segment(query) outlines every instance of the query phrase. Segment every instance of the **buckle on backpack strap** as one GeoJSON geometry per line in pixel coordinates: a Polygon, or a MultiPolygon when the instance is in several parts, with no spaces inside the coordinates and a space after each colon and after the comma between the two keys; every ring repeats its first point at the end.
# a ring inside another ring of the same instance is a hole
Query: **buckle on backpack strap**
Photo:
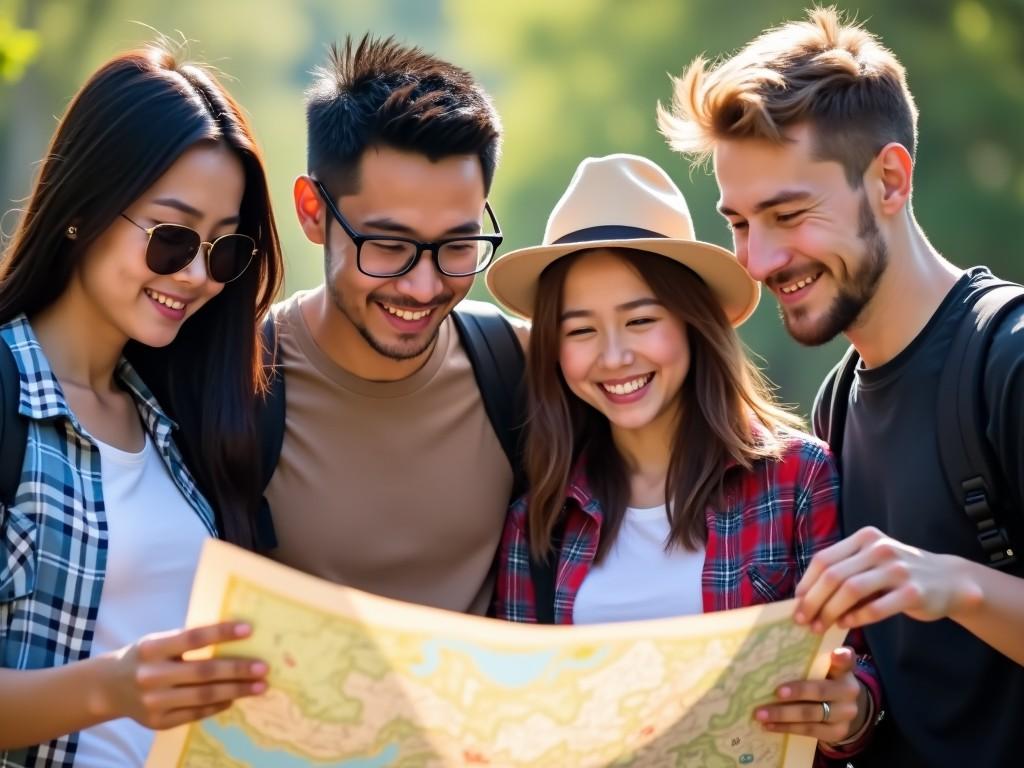
{"type": "Polygon", "coordinates": [[[964,509],[967,516],[976,526],[979,531],[987,531],[996,527],[993,513],[989,504],[987,488],[981,477],[974,477],[963,482],[964,502],[964,509]]]}
{"type": "Polygon", "coordinates": [[[978,533],[978,540],[981,545],[989,564],[998,567],[1008,566],[1018,562],[1015,553],[1011,546],[1006,532],[1002,529],[996,529],[978,533]]]}
{"type": "Polygon", "coordinates": [[[997,568],[1003,568],[1015,564],[1017,559],[1008,534],[1005,529],[997,525],[996,519],[989,502],[986,484],[982,478],[976,476],[961,483],[964,493],[964,509],[967,516],[976,527],[978,540],[988,564],[997,568]]]}

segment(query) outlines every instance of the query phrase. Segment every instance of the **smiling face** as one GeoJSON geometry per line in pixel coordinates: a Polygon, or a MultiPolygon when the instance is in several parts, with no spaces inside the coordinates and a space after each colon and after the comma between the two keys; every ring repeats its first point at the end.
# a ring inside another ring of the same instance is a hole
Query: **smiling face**
{"type": "Polygon", "coordinates": [[[781,145],[758,139],[720,140],[714,152],[715,170],[721,194],[719,208],[732,227],[737,259],[776,296],[787,331],[799,342],[810,346],[824,343],[855,325],[874,295],[889,262],[888,248],[863,188],[851,188],[840,162],[814,158],[811,127],[804,125],[787,132],[791,141],[781,145]]]}
{"type": "MultiPolygon", "coordinates": [[[[367,149],[360,162],[358,192],[338,198],[337,207],[351,227],[361,235],[395,235],[431,243],[440,239],[480,233],[485,197],[481,160],[475,155],[454,155],[434,161],[421,154],[383,147],[367,149]]],[[[359,334],[352,339],[363,342],[371,355],[399,361],[418,358],[431,348],[441,322],[468,292],[475,278],[445,276],[437,268],[433,251],[424,251],[411,271],[394,278],[371,277],[358,270],[355,243],[329,214],[325,215],[328,231],[325,248],[327,290],[337,311],[336,323],[359,334]]]]}
{"type": "Polygon", "coordinates": [[[563,286],[559,355],[560,368],[567,385],[574,394],[608,418],[614,434],[619,431],[663,430],[667,439],[679,413],[679,394],[690,367],[690,349],[684,324],[666,309],[634,268],[613,251],[597,249],[580,257],[569,269],[563,286]]]}
{"type": "Polygon", "coordinates": [[[139,226],[120,216],[87,248],[75,272],[75,290],[85,297],[96,332],[103,332],[102,324],[111,336],[125,340],[132,339],[153,347],[165,346],[173,341],[183,323],[223,289],[223,285],[208,278],[205,258],[200,255],[181,271],[168,275],[157,275],[146,264],[147,235],[140,227],[147,229],[161,223],[180,224],[196,230],[207,243],[222,235],[236,232],[245,179],[243,167],[236,155],[224,145],[203,143],[189,149],[148,189],[123,212],[139,226]]]}

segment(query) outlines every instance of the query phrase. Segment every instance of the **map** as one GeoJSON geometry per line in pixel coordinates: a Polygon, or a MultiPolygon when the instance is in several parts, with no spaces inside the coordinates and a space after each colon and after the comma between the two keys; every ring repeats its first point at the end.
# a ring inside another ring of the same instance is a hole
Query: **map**
{"type": "Polygon", "coordinates": [[[512,624],[392,601],[329,583],[212,539],[206,544],[194,584],[188,622],[190,626],[230,619],[247,619],[255,629],[248,639],[225,646],[221,653],[262,658],[270,664],[269,688],[262,696],[242,699],[221,715],[158,734],[147,768],[304,768],[311,766],[358,768],[458,766],[564,768],[598,766],[731,768],[738,766],[793,768],[812,765],[815,741],[765,732],[751,719],[754,707],[771,699],[773,689],[786,680],[824,677],[832,649],[841,645],[845,631],[834,629],[820,637],[792,623],[793,601],[689,617],[577,627],[544,627],[512,624]]]}

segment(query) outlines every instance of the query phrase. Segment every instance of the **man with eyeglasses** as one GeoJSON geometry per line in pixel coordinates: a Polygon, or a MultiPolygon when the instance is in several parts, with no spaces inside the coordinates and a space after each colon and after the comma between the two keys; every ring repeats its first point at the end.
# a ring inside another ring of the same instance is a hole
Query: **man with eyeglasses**
{"type": "Polygon", "coordinates": [[[285,426],[280,455],[266,491],[276,544],[268,554],[279,561],[331,580],[388,597],[464,612],[484,614],[493,590],[491,567],[512,490],[514,471],[485,409],[477,377],[451,315],[502,242],[498,223],[486,200],[500,149],[501,123],[487,95],[467,72],[414,48],[368,36],[332,49],[327,65],[319,69],[307,99],[308,173],[294,182],[294,202],[306,238],[324,249],[325,282],[313,290],[300,292],[276,307],[277,364],[285,381],[285,426]]]}

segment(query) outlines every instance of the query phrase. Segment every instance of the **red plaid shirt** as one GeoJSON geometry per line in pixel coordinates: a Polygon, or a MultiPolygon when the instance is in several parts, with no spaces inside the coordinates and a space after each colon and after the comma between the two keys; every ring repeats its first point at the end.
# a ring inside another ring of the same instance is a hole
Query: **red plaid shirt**
{"type": "MultiPolygon", "coordinates": [[[[736,464],[726,474],[723,508],[706,511],[707,537],[702,578],[702,599],[705,613],[789,599],[815,553],[841,539],[837,510],[838,474],[827,445],[806,434],[786,431],[781,436],[785,446],[780,459],[759,459],[749,472],[736,464]]],[[[601,507],[590,491],[583,462],[575,469],[566,492],[565,525],[558,559],[554,606],[556,623],[571,624],[576,596],[596,556],[603,517],[601,507]]],[[[518,622],[536,622],[535,594],[530,574],[526,496],[512,504],[502,539],[495,602],[496,617],[518,622]]],[[[879,712],[881,691],[871,659],[861,655],[856,674],[866,684],[879,712]]],[[[863,747],[866,737],[842,751],[846,756],[863,747]]],[[[850,641],[864,651],[858,632],[850,641]]]]}

